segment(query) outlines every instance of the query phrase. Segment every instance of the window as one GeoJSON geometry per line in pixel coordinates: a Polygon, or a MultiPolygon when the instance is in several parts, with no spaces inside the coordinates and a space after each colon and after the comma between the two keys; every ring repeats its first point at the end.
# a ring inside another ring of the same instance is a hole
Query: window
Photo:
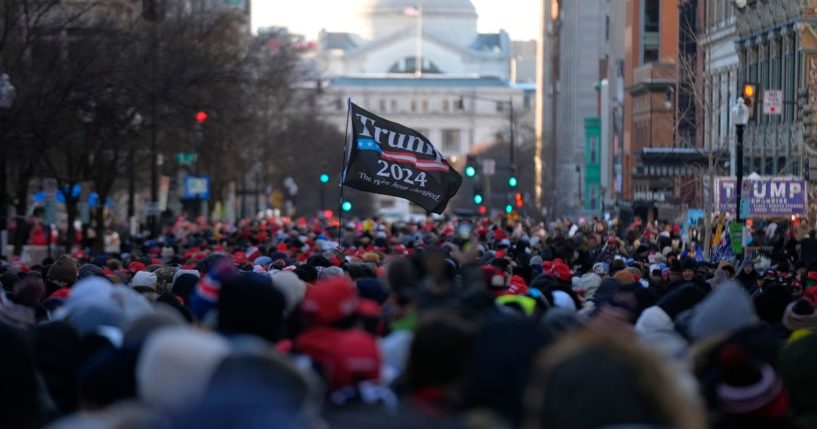
{"type": "Polygon", "coordinates": [[[416,112],[417,110],[417,104],[416,100],[411,100],[410,106],[410,110],[413,112],[416,112]]]}
{"type": "Polygon", "coordinates": [[[442,103],[442,111],[445,112],[449,112],[450,110],[450,104],[449,100],[443,100],[442,103]]]}
{"type": "Polygon", "coordinates": [[[596,184],[591,184],[589,187],[590,195],[589,204],[589,208],[594,210],[597,206],[598,201],[598,189],[596,184]]]}
{"type": "MultiPolygon", "coordinates": [[[[396,62],[389,68],[388,73],[411,74],[416,73],[416,56],[408,56],[396,62]]],[[[437,74],[442,72],[437,65],[426,58],[422,58],[422,73],[427,74],[437,74]]]]}
{"type": "Polygon", "coordinates": [[[504,103],[499,101],[497,101],[496,104],[496,111],[499,112],[503,112],[504,110],[504,103]]]}
{"type": "Polygon", "coordinates": [[[610,28],[611,24],[610,17],[609,15],[605,17],[605,41],[609,41],[610,37],[610,28]]]}
{"type": "Polygon", "coordinates": [[[390,100],[390,110],[392,111],[396,111],[398,108],[398,104],[396,100],[390,100]]]}
{"type": "Polygon", "coordinates": [[[589,136],[590,156],[590,164],[598,164],[598,136],[589,136]]]}
{"type": "Polygon", "coordinates": [[[386,101],[382,99],[380,100],[379,101],[379,107],[380,111],[385,111],[386,109],[386,101]]]}
{"type": "Polygon", "coordinates": [[[337,98],[335,101],[335,106],[336,110],[343,110],[344,106],[343,99],[341,98],[337,98]]]}
{"type": "Polygon", "coordinates": [[[425,99],[421,101],[421,111],[424,112],[428,112],[428,106],[429,108],[428,100],[425,100],[425,99]]]}
{"type": "Polygon", "coordinates": [[[640,64],[644,64],[658,61],[659,57],[660,41],[660,0],[645,0],[642,4],[642,27],[641,36],[642,40],[641,47],[641,60],[640,64]]]}
{"type": "Polygon", "coordinates": [[[444,129],[442,133],[443,139],[443,151],[449,153],[459,153],[460,147],[460,141],[461,133],[459,129],[444,129]]]}

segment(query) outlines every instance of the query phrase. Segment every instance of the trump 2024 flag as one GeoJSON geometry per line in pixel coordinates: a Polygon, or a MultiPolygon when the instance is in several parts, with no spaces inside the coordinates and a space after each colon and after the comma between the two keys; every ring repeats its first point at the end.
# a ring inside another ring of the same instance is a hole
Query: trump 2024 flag
{"type": "Polygon", "coordinates": [[[373,114],[350,102],[349,107],[349,119],[352,124],[351,133],[348,143],[348,158],[342,184],[363,191],[403,198],[413,202],[427,210],[438,214],[444,211],[449,200],[456,194],[462,183],[462,177],[451,167],[443,156],[426,137],[411,129],[373,114]]]}

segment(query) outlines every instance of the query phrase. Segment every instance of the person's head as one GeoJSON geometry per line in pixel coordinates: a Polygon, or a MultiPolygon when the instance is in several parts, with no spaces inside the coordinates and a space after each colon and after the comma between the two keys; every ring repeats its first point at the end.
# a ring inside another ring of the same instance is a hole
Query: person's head
{"type": "Polygon", "coordinates": [[[410,350],[407,372],[408,383],[411,390],[416,391],[426,388],[433,388],[441,390],[449,400],[457,401],[466,365],[465,364],[470,354],[475,333],[475,329],[471,323],[450,311],[440,311],[428,314],[419,322],[410,350]]]}
{"type": "Polygon", "coordinates": [[[698,428],[704,427],[704,413],[697,402],[690,398],[670,371],[656,356],[632,342],[631,338],[618,335],[608,335],[592,330],[586,329],[563,337],[553,346],[541,353],[534,364],[525,399],[526,410],[525,427],[587,429],[616,426],[645,425],[651,427],[698,428]]]}
{"type": "Polygon", "coordinates": [[[70,257],[66,255],[63,255],[54,262],[49,269],[46,276],[47,280],[60,287],[71,287],[76,282],[78,274],[78,268],[76,262],[70,257]]]}

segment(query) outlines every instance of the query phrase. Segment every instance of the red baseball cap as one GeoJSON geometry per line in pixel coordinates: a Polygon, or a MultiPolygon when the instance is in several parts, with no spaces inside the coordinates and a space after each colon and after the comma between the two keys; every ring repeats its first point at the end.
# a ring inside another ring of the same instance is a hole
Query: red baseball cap
{"type": "Polygon", "coordinates": [[[308,330],[296,338],[296,348],[306,354],[314,361],[321,366],[327,379],[330,392],[349,386],[353,386],[362,381],[379,379],[382,360],[375,338],[371,335],[359,329],[342,330],[326,327],[318,327],[308,330]]]}
{"type": "Polygon", "coordinates": [[[347,277],[330,277],[319,281],[307,289],[306,294],[301,306],[304,318],[316,325],[327,325],[343,319],[355,313],[358,308],[358,294],[355,286],[347,277]]]}
{"type": "Polygon", "coordinates": [[[133,274],[139,271],[141,271],[145,270],[146,266],[142,263],[137,261],[134,261],[129,264],[127,269],[129,273],[133,274]]]}

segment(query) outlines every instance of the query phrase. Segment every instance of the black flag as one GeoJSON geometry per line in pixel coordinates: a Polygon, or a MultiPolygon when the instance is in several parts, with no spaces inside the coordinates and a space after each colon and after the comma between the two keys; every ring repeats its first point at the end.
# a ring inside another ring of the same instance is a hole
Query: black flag
{"type": "Polygon", "coordinates": [[[409,128],[382,118],[367,111],[350,102],[349,112],[352,125],[351,134],[348,143],[348,158],[342,184],[363,191],[399,197],[414,202],[427,210],[438,214],[444,211],[449,200],[456,194],[462,183],[462,177],[448,163],[439,151],[421,134],[409,128]]]}

